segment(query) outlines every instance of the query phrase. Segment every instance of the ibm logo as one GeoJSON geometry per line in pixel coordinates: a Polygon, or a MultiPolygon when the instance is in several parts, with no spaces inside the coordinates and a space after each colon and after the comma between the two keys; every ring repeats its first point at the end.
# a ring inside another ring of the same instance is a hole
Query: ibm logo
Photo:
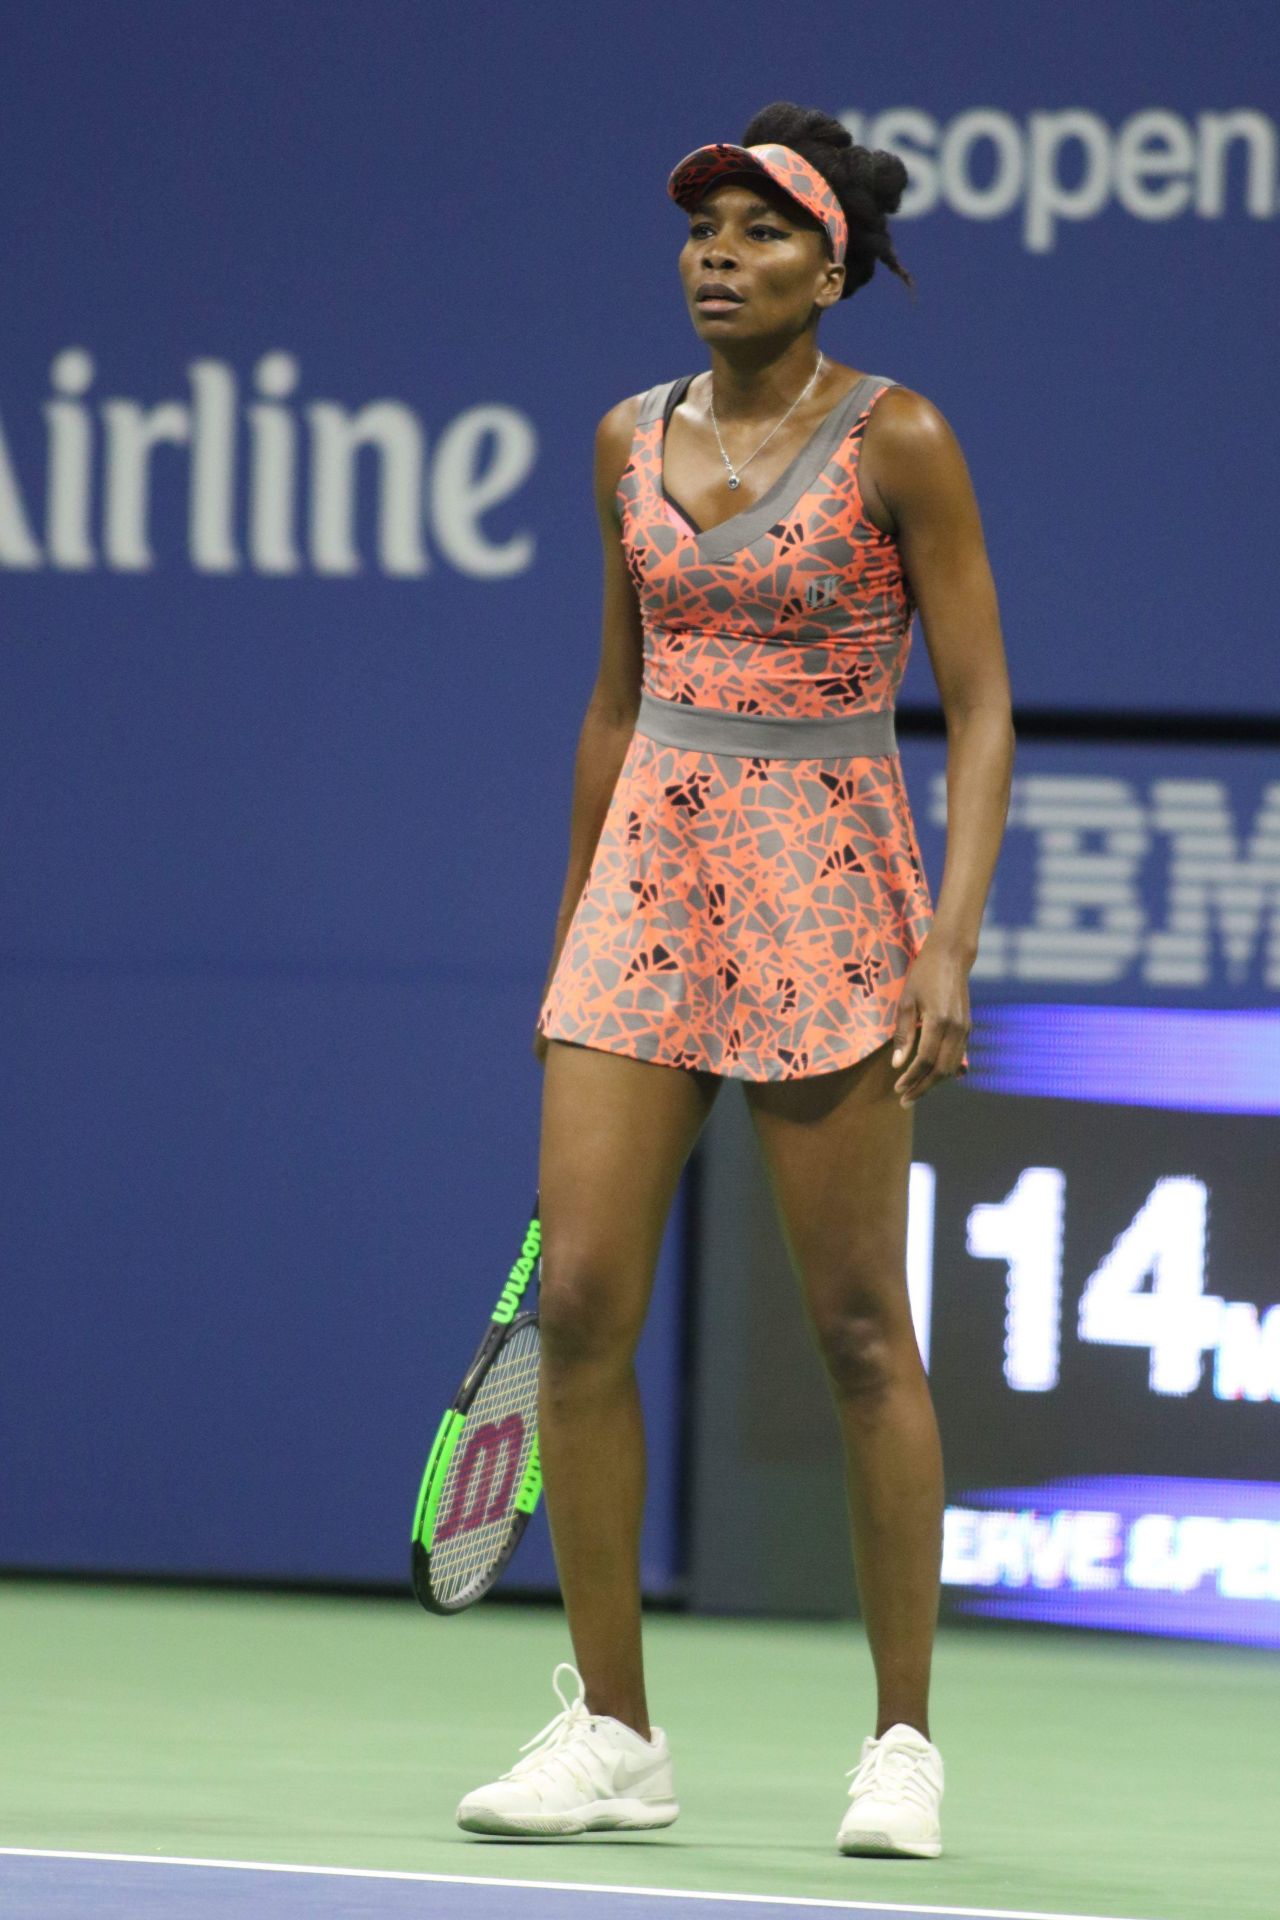
{"type": "MultiPolygon", "coordinates": [[[[1099,985],[1128,978],[1159,988],[1208,988],[1220,980],[1237,987],[1256,979],[1265,989],[1280,990],[1280,780],[1261,786],[1252,819],[1240,816],[1230,788],[1218,779],[1153,778],[1144,794],[1132,781],[1106,777],[1038,774],[1015,778],[1008,820],[1010,865],[1031,859],[1030,911],[1025,925],[1003,923],[999,870],[982,927],[973,978],[1099,985]]],[[[931,788],[930,819],[945,824],[945,775],[936,775],[931,788]]]]}

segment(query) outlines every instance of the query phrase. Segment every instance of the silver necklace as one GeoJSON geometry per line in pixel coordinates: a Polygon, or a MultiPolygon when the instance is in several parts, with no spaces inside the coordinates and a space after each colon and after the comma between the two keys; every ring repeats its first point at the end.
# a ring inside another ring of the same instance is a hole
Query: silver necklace
{"type": "Polygon", "coordinates": [[[713,398],[709,398],[711,416],[722,458],[728,474],[728,485],[731,490],[736,490],[740,484],[740,471],[766,445],[814,385],[823,364],[823,355],[820,349],[813,373],[805,387],[767,436],[740,465],[740,469],[735,469],[726,452],[716,418],[713,398]]]}

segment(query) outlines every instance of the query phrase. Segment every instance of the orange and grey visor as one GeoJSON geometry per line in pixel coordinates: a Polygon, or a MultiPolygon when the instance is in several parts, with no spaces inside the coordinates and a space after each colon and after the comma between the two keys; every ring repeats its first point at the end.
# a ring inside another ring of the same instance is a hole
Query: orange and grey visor
{"type": "Polygon", "coordinates": [[[837,198],[823,176],[796,151],[784,145],[771,143],[745,147],[730,143],[711,143],[694,150],[682,159],[668,178],[668,193],[682,207],[694,208],[713,182],[722,175],[746,171],[763,173],[821,222],[829,237],[833,261],[843,263],[847,247],[847,223],[837,198]]]}

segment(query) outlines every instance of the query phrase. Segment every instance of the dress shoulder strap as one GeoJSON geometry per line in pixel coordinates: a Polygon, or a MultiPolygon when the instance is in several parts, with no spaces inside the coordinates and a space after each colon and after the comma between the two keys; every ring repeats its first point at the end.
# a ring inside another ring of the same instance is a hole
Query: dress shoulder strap
{"type": "Polygon", "coordinates": [[[875,374],[864,374],[850,390],[846,398],[852,420],[856,420],[864,413],[869,411],[871,405],[883,391],[900,383],[887,376],[875,374]]]}
{"type": "Polygon", "coordinates": [[[642,394],[635,423],[637,428],[664,417],[678,401],[682,392],[691,382],[693,375],[684,375],[655,385],[642,394]]]}

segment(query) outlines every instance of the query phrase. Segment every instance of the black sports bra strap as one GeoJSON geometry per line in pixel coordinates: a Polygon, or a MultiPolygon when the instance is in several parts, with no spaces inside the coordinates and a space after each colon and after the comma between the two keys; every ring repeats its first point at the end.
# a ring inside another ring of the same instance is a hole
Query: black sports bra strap
{"type": "MultiPolygon", "coordinates": [[[[692,374],[678,378],[672,384],[663,411],[663,430],[664,436],[672,413],[680,403],[696,375],[692,374]]],[[[689,512],[667,488],[664,481],[662,488],[663,496],[681,515],[694,533],[701,535],[702,530],[689,512]]]]}
{"type": "Polygon", "coordinates": [[[682,401],[696,375],[692,374],[678,378],[672,383],[663,412],[664,427],[669,421],[671,414],[682,401]]]}

